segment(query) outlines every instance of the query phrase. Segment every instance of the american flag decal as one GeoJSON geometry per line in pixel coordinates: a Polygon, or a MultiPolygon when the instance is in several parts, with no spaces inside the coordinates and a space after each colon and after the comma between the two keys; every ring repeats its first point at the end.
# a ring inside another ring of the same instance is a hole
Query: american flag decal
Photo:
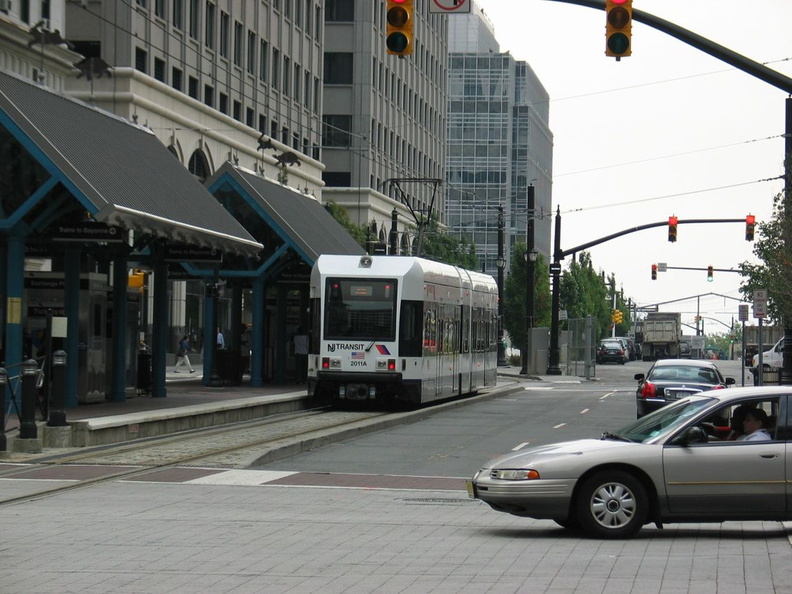
{"type": "Polygon", "coordinates": [[[363,352],[352,352],[351,355],[351,359],[354,360],[365,360],[365,353],[363,352]]]}
{"type": "Polygon", "coordinates": [[[386,346],[378,344],[377,343],[376,347],[380,355],[390,355],[390,353],[386,346]]]}

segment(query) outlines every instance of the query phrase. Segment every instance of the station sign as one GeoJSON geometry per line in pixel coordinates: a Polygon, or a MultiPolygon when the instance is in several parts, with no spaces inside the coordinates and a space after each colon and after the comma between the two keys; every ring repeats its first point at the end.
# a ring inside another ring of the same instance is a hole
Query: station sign
{"type": "Polygon", "coordinates": [[[57,225],[51,238],[56,241],[79,242],[93,242],[120,243],[124,241],[124,233],[122,228],[91,221],[81,222],[83,223],[57,225]]]}
{"type": "Polygon", "coordinates": [[[168,245],[165,247],[164,260],[170,262],[207,262],[218,263],[222,262],[222,251],[213,248],[198,246],[180,246],[168,245]]]}

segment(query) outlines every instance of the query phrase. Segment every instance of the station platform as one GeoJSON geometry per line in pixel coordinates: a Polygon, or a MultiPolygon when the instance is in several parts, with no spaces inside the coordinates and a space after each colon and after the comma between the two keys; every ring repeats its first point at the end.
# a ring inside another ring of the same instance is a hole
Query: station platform
{"type": "MultiPolygon", "coordinates": [[[[14,410],[6,418],[6,450],[0,452],[0,459],[12,459],[41,453],[45,450],[114,444],[194,429],[259,418],[277,414],[303,410],[310,405],[305,384],[270,384],[260,387],[251,387],[244,382],[239,386],[206,387],[202,382],[203,369],[197,364],[194,373],[175,373],[169,369],[166,374],[166,397],[155,397],[134,394],[123,402],[106,401],[81,405],[66,409],[66,427],[48,427],[45,420],[37,420],[37,438],[19,439],[19,419],[14,410]]],[[[498,372],[500,378],[540,379],[521,376],[517,367],[499,367],[498,372]]]]}

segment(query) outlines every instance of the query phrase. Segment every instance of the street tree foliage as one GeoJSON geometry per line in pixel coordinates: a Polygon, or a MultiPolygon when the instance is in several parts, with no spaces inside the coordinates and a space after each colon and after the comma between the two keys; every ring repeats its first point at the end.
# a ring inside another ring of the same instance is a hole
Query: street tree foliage
{"type": "Polygon", "coordinates": [[[368,249],[367,244],[367,229],[366,225],[359,225],[354,223],[350,217],[348,211],[333,201],[328,201],[325,208],[341,226],[345,228],[350,235],[365,249],[368,249]]]}
{"type": "MultiPolygon", "coordinates": [[[[516,243],[513,249],[510,265],[510,269],[504,283],[503,325],[505,330],[509,335],[515,348],[523,349],[525,344],[526,330],[527,266],[526,257],[526,243],[516,243]]],[[[548,272],[548,264],[540,253],[534,266],[534,286],[535,290],[534,305],[534,327],[549,327],[551,314],[551,296],[548,272]]]]}
{"type": "Polygon", "coordinates": [[[741,266],[741,274],[743,278],[740,289],[746,301],[751,301],[753,291],[757,289],[767,289],[768,295],[767,309],[768,319],[764,321],[779,324],[792,324],[792,240],[792,216],[787,210],[782,192],[774,198],[772,216],[767,222],[757,222],[757,238],[754,245],[753,252],[761,262],[756,265],[745,261],[741,266]]]}
{"type": "MultiPolygon", "coordinates": [[[[561,279],[560,302],[562,310],[566,310],[568,319],[576,319],[594,315],[596,319],[597,336],[601,338],[610,335],[612,307],[612,288],[615,284],[615,278],[611,277],[610,282],[606,282],[603,274],[594,270],[590,254],[584,251],[579,254],[577,259],[572,261],[561,279]]],[[[619,299],[617,295],[617,308],[623,310],[624,317],[621,327],[629,328],[628,312],[622,302],[619,308],[619,299]]],[[[624,335],[619,333],[620,328],[617,328],[617,335],[624,335]]]]}
{"type": "Polygon", "coordinates": [[[470,270],[478,270],[478,260],[475,250],[475,245],[471,243],[464,237],[459,237],[449,234],[445,229],[441,229],[436,219],[434,217],[425,225],[421,257],[434,261],[446,263],[470,270]]]}

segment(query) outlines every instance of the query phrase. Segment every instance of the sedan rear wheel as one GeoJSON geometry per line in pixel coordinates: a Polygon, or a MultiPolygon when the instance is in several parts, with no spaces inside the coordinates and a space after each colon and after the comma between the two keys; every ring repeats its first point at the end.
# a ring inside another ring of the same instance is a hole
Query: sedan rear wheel
{"type": "Polygon", "coordinates": [[[593,536],[604,538],[625,538],[633,535],[644,525],[648,512],[648,496],[641,482],[632,475],[624,471],[599,472],[585,480],[580,489],[576,502],[576,515],[584,531],[593,536]]]}

